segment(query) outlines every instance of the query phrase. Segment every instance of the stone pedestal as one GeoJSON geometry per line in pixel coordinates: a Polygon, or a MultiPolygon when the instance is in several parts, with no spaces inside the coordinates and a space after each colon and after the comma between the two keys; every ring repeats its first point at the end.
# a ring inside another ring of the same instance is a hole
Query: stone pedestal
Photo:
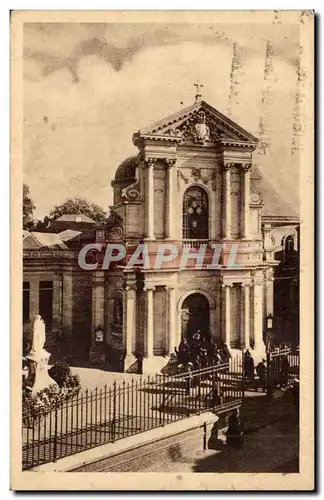
{"type": "Polygon", "coordinates": [[[137,358],[132,354],[127,354],[124,360],[124,372],[129,373],[136,373],[136,375],[139,371],[139,363],[137,358]]]}
{"type": "Polygon", "coordinates": [[[34,393],[38,392],[53,384],[57,384],[48,374],[48,362],[50,355],[45,349],[43,349],[37,353],[30,352],[26,357],[28,364],[28,376],[26,380],[26,386],[34,393]]]}

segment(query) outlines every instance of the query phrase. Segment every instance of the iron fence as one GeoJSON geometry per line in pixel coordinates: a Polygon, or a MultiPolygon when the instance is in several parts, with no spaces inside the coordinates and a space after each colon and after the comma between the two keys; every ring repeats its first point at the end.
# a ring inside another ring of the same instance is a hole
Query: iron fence
{"type": "MultiPolygon", "coordinates": [[[[158,374],[154,376],[142,377],[117,385],[116,381],[111,387],[105,387],[79,394],[59,405],[38,419],[29,419],[29,423],[23,425],[22,466],[24,470],[86,450],[152,429],[197,414],[213,409],[217,412],[225,412],[240,406],[244,391],[243,382],[242,361],[239,357],[226,363],[170,376],[158,374]]],[[[28,422],[28,418],[25,414],[23,422],[28,422]]]]}
{"type": "Polygon", "coordinates": [[[289,385],[295,379],[299,379],[299,346],[293,347],[284,345],[275,348],[270,351],[270,348],[267,353],[268,381],[268,386],[274,387],[277,386],[284,387],[289,385]]]}

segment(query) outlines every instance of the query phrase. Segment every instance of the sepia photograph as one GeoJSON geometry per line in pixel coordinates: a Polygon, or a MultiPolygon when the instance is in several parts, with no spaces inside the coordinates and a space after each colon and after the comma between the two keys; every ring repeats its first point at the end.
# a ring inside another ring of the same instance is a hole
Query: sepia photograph
{"type": "Polygon", "coordinates": [[[314,489],[314,364],[313,285],[314,93],[314,11],[225,11],[11,11],[11,392],[11,488],[18,490],[94,489],[107,490],[310,490],[314,489]]]}

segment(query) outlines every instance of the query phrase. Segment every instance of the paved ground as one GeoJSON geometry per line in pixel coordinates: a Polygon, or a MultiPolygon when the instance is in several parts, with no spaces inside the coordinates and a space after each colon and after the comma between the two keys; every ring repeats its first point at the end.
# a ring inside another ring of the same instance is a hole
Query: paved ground
{"type": "Polygon", "coordinates": [[[221,473],[230,472],[242,473],[281,472],[298,472],[298,461],[299,439],[297,426],[293,425],[288,421],[273,424],[246,435],[244,445],[241,450],[233,450],[226,445],[224,437],[220,439],[216,450],[192,450],[189,456],[182,456],[176,453],[172,453],[161,463],[152,465],[152,467],[145,470],[145,472],[217,472],[221,473]]]}
{"type": "Polygon", "coordinates": [[[106,384],[108,388],[113,385],[114,381],[118,384],[122,384],[123,381],[131,383],[132,379],[134,379],[134,381],[142,379],[142,375],[131,374],[115,372],[111,372],[98,369],[94,368],[72,367],[71,368],[72,373],[79,375],[81,383],[82,392],[88,389],[89,391],[93,390],[97,387],[99,389],[103,389],[106,384]]]}

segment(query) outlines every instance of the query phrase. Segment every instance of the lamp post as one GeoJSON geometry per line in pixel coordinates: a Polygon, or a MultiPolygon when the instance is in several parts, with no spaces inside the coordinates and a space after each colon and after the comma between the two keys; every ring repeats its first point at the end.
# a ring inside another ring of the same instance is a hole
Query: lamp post
{"type": "Polygon", "coordinates": [[[268,401],[271,401],[272,397],[272,391],[270,370],[271,354],[272,333],[273,325],[273,315],[270,313],[266,318],[266,352],[267,374],[267,397],[268,401]]]}

